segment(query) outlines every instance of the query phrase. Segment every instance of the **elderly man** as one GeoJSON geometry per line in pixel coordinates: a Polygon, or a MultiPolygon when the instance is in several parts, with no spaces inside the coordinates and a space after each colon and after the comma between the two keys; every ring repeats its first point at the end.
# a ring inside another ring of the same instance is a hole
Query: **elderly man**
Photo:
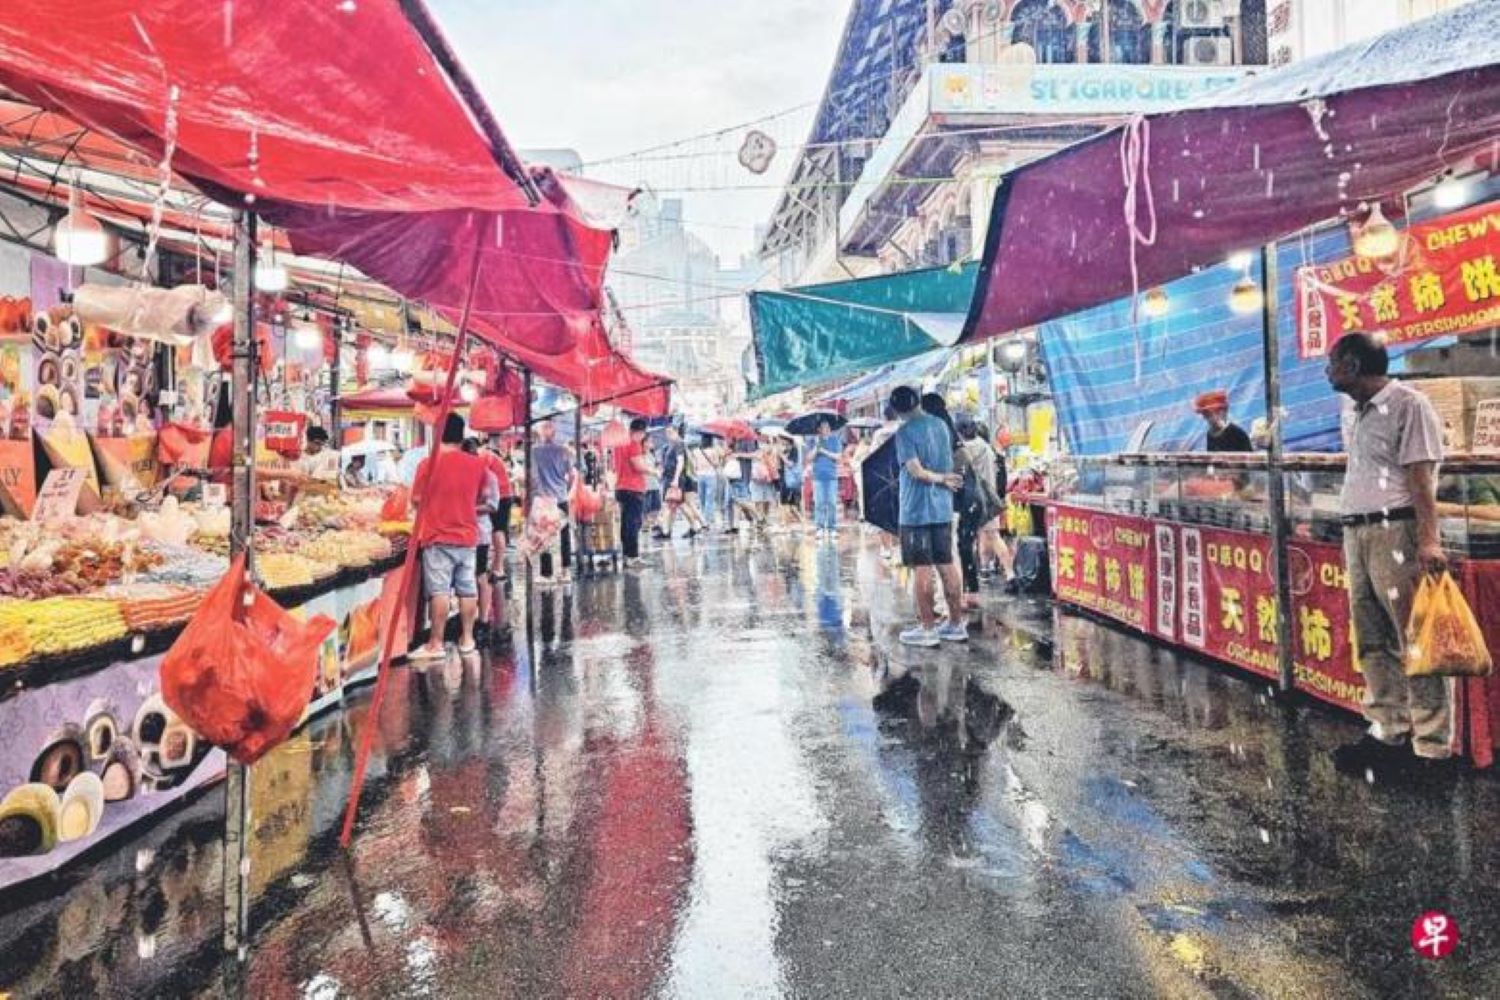
{"type": "Polygon", "coordinates": [[[1383,345],[1365,334],[1349,334],[1334,344],[1325,372],[1333,389],[1350,397],[1355,405],[1345,416],[1343,431],[1348,458],[1341,507],[1351,607],[1365,683],[1364,714],[1370,725],[1367,736],[1334,752],[1337,768],[1356,775],[1386,769],[1412,769],[1428,774],[1442,773],[1451,762],[1452,723],[1447,678],[1407,677],[1403,669],[1404,632],[1421,572],[1441,572],[1446,566],[1436,511],[1436,481],[1442,456],[1442,425],[1432,405],[1422,393],[1387,377],[1389,358],[1383,345]]]}

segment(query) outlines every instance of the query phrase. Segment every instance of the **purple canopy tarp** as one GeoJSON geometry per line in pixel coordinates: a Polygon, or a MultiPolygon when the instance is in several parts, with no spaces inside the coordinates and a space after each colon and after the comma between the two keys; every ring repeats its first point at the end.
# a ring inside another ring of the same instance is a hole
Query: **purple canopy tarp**
{"type": "Polygon", "coordinates": [[[1500,0],[1480,0],[1352,47],[1256,77],[1184,110],[1143,117],[1008,174],[994,201],[980,278],[962,339],[971,341],[993,337],[1124,297],[1338,215],[1356,211],[1362,202],[1386,199],[1388,215],[1402,193],[1492,148],[1500,138],[1500,68],[1494,63],[1495,39],[1500,37],[1500,0]]]}

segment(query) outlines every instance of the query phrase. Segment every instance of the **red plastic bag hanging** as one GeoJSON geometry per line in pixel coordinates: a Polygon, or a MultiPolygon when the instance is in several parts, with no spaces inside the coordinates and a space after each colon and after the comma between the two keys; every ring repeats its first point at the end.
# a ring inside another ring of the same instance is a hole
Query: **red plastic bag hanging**
{"type": "Polygon", "coordinates": [[[518,423],[512,399],[508,396],[484,396],[475,401],[470,407],[469,424],[473,430],[483,433],[497,433],[508,429],[518,423]]]}
{"type": "Polygon", "coordinates": [[[404,485],[398,485],[385,500],[381,509],[381,518],[385,521],[403,521],[408,519],[410,503],[410,489],[404,485]]]}
{"type": "Polygon", "coordinates": [[[246,579],[244,554],[234,559],[227,574],[213,589],[163,659],[160,669],[161,691],[166,704],[203,738],[221,747],[235,760],[249,765],[285,739],[300,720],[311,698],[322,641],[336,628],[336,622],[321,614],[305,622],[290,614],[246,579]]]}
{"type": "Polygon", "coordinates": [[[184,465],[196,468],[208,466],[211,430],[186,424],[174,422],[164,425],[158,435],[157,449],[159,462],[166,465],[184,465]]]}

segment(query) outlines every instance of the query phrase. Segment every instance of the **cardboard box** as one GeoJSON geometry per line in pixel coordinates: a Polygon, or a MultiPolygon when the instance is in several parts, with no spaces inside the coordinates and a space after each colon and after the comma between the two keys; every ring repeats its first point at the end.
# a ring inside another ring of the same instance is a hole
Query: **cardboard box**
{"type": "Polygon", "coordinates": [[[1463,377],[1456,378],[1414,379],[1408,384],[1427,395],[1432,402],[1444,427],[1445,454],[1468,454],[1471,450],[1477,409],[1480,403],[1489,399],[1500,398],[1500,377],[1463,377]]]}

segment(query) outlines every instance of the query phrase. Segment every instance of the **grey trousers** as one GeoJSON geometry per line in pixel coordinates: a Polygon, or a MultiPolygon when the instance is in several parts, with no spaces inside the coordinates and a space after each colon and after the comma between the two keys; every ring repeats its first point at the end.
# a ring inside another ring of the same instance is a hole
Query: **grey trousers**
{"type": "Polygon", "coordinates": [[[1407,678],[1403,668],[1404,632],[1421,572],[1417,557],[1418,537],[1414,520],[1345,528],[1344,548],[1355,637],[1365,685],[1364,713],[1374,737],[1390,743],[1410,735],[1416,755],[1433,758],[1450,757],[1452,736],[1449,678],[1407,678]]]}

